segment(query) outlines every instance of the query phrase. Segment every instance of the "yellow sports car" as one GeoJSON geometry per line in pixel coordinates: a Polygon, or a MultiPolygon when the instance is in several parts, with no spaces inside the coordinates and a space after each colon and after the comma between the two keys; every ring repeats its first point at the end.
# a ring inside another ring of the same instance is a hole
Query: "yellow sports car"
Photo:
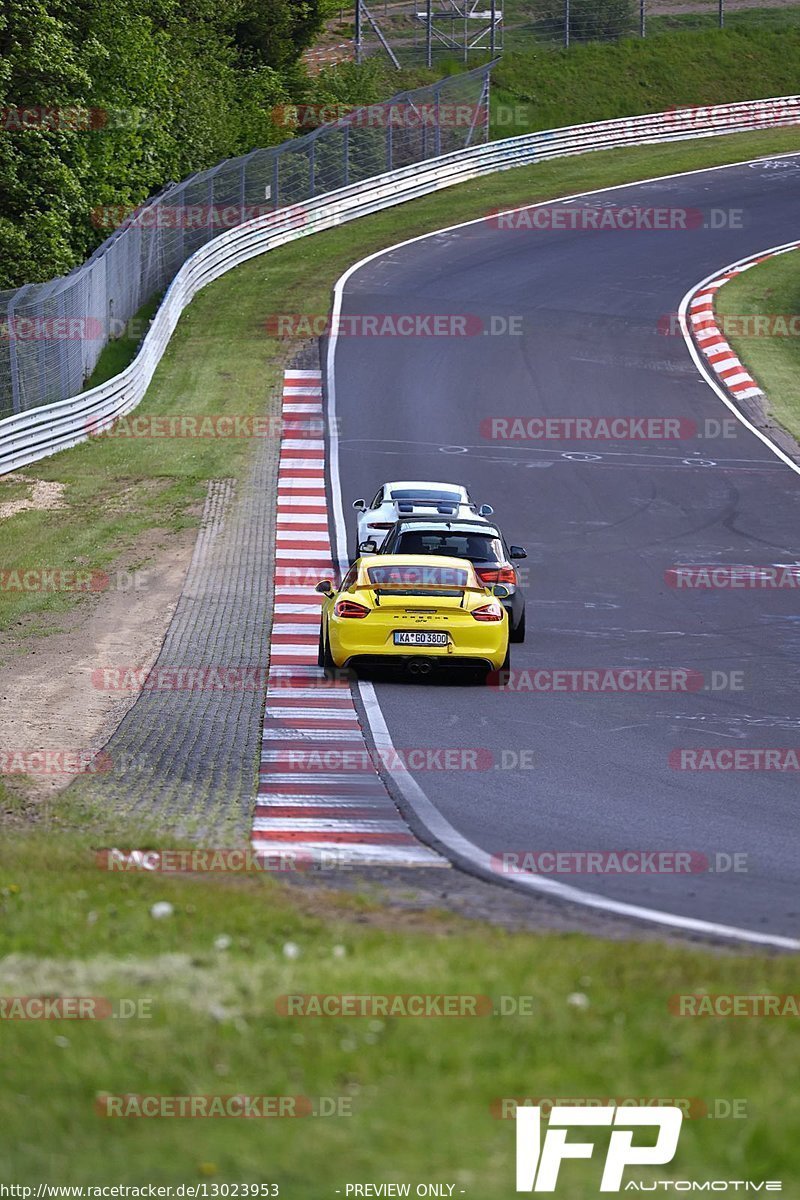
{"type": "Polygon", "coordinates": [[[389,554],[362,556],[350,568],[337,591],[331,580],[322,580],[315,589],[325,597],[322,609],[318,664],[328,671],[344,667],[404,666],[414,675],[428,675],[435,666],[467,666],[485,673],[509,667],[509,622],[502,600],[508,592],[502,584],[483,585],[470,562],[462,558],[389,554]]]}

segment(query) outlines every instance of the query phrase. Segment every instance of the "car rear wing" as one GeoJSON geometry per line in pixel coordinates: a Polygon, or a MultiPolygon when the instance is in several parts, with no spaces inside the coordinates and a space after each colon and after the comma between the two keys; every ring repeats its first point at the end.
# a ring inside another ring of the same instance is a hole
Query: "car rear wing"
{"type": "Polygon", "coordinates": [[[356,583],[352,591],[371,591],[376,598],[376,602],[379,606],[382,598],[400,599],[410,596],[420,596],[461,598],[462,607],[468,593],[483,595],[493,592],[493,585],[455,584],[427,584],[387,585],[375,584],[368,581],[361,583],[356,583]]]}
{"type": "Polygon", "coordinates": [[[455,516],[460,508],[465,507],[474,511],[474,506],[468,505],[458,502],[423,500],[416,501],[410,500],[397,500],[392,502],[399,517],[414,515],[416,509],[421,508],[429,509],[435,507],[438,514],[444,516],[455,516]]]}

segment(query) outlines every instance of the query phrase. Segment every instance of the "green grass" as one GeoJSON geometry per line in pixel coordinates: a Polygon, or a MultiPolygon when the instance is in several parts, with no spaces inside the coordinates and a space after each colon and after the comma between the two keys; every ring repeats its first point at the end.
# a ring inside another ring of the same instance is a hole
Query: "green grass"
{"type": "MultiPolygon", "coordinates": [[[[145,874],[106,875],[92,866],[92,837],[62,830],[8,838],[0,851],[0,953],[5,953],[2,994],[94,996],[145,1003],[149,1017],[100,1021],[0,1022],[4,1084],[0,1098],[0,1154],[10,1180],[89,1183],[275,1180],[295,1200],[316,1200],[351,1181],[455,1180],[482,1200],[513,1196],[513,1122],[493,1118],[490,1106],[496,1098],[519,1096],[640,1096],[745,1100],[747,1119],[687,1121],[677,1160],[656,1176],[782,1178],[789,1195],[800,1179],[792,1134],[800,1117],[800,1100],[788,1083],[800,1068],[800,1049],[790,1020],[685,1019],[669,1015],[667,998],[681,991],[790,993],[797,986],[795,961],[742,959],[650,943],[608,943],[579,936],[512,934],[434,913],[405,919],[375,900],[330,894],[305,911],[280,883],[263,876],[179,879],[145,874]],[[100,1117],[92,1107],[101,1093],[309,1095],[346,1098],[353,1115],[299,1120],[123,1120],[100,1117]],[[286,1018],[275,1010],[279,995],[297,993],[446,993],[527,998],[525,1014],[454,1019],[286,1018]],[[157,921],[149,912],[159,900],[173,904],[173,915],[157,921]],[[297,945],[299,957],[286,958],[285,943],[297,945]]],[[[571,1200],[597,1195],[596,1166],[567,1166],[571,1200]]]]}
{"type": "Polygon", "coordinates": [[[728,340],[767,394],[771,415],[796,438],[800,438],[800,284],[800,258],[796,251],[766,261],[744,272],[719,290],[716,302],[717,311],[730,322],[733,317],[753,317],[774,315],[787,318],[783,326],[789,335],[777,334],[766,336],[753,324],[745,335],[726,332],[728,340]],[[794,318],[794,327],[789,323],[794,318]]]}
{"type": "MultiPolygon", "coordinates": [[[[328,313],[332,284],[354,259],[401,239],[510,206],[617,183],[799,148],[798,131],[789,129],[670,145],[605,152],[508,171],[297,241],[239,268],[199,294],[181,320],[137,416],[272,414],[282,370],[298,344],[265,333],[265,319],[275,313],[328,313]]],[[[246,438],[160,438],[100,437],[34,465],[26,473],[65,484],[66,509],[23,513],[0,523],[0,566],[4,569],[106,570],[148,529],[176,530],[197,523],[208,479],[241,476],[252,456],[252,442],[246,438]]],[[[72,592],[6,592],[0,604],[0,630],[27,631],[20,618],[62,612],[82,601],[72,592]]]]}
{"type": "Polygon", "coordinates": [[[139,309],[132,319],[127,322],[124,332],[105,346],[95,367],[85,386],[87,390],[100,385],[123,371],[135,356],[139,345],[146,331],[149,322],[155,314],[161,301],[161,295],[157,295],[139,309]]]}
{"type": "MultiPolygon", "coordinates": [[[[749,9],[726,11],[724,19],[725,29],[746,30],[783,30],[800,28],[800,7],[754,7],[749,9]]],[[[696,30],[708,30],[710,26],[717,27],[718,17],[717,6],[713,6],[703,13],[671,14],[648,16],[647,27],[648,36],[653,36],[668,32],[690,32],[696,30]]]]}
{"type": "Polygon", "coordinates": [[[493,115],[492,134],[496,137],[511,136],[528,131],[663,110],[671,106],[705,105],[792,94],[797,86],[796,62],[800,56],[800,10],[791,9],[792,17],[785,26],[761,28],[756,22],[726,29],[676,33],[645,39],[624,39],[615,43],[591,43],[558,50],[537,49],[507,53],[493,73],[492,108],[493,115]],[[514,120],[509,122],[507,109],[514,109],[514,120]]]}

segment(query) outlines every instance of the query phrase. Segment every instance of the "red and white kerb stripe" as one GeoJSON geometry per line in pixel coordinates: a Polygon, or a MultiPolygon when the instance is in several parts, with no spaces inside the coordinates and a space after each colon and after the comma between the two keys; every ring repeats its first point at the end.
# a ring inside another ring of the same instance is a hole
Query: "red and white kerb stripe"
{"type": "Polygon", "coordinates": [[[445,866],[442,858],[417,841],[390,798],[369,757],[348,682],[326,680],[317,662],[321,596],[313,591],[317,581],[336,576],[329,535],[326,497],[321,372],[291,369],[285,373],[283,400],[284,423],[279,465],[274,608],[259,785],[252,835],[253,849],[273,855],[293,851],[312,861],[417,866],[445,866]]]}
{"type": "MultiPolygon", "coordinates": [[[[762,391],[724,337],[718,325],[714,310],[714,301],[716,294],[722,286],[741,273],[773,256],[776,252],[768,252],[751,258],[725,270],[710,282],[701,285],[702,289],[693,296],[688,306],[688,321],[691,334],[710,367],[727,389],[738,399],[746,399],[763,395],[762,391]]],[[[784,247],[778,253],[786,252],[784,247]]]]}

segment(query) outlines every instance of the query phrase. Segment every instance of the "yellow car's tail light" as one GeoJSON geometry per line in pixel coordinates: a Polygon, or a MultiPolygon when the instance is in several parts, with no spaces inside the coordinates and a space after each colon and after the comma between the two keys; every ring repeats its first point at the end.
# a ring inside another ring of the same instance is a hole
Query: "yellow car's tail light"
{"type": "Polygon", "coordinates": [[[370,610],[369,608],[350,600],[341,599],[336,602],[334,609],[334,613],[337,617],[344,618],[364,618],[369,614],[370,610]]]}
{"type": "Polygon", "coordinates": [[[504,615],[502,606],[496,601],[491,602],[472,611],[472,615],[475,620],[483,622],[494,622],[501,621],[504,615]]]}

